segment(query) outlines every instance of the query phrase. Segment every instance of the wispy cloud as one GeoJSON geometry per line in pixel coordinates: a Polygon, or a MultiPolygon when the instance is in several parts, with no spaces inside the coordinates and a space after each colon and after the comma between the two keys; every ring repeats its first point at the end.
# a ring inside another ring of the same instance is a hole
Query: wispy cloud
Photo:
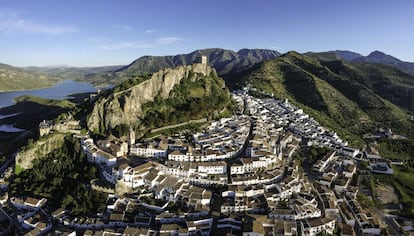
{"type": "Polygon", "coordinates": [[[182,38],[174,37],[160,37],[162,38],[157,38],[156,41],[157,43],[162,44],[173,44],[184,40],[182,38]]]}
{"type": "Polygon", "coordinates": [[[107,44],[102,44],[98,46],[100,48],[106,50],[112,50],[131,49],[144,49],[153,47],[154,45],[149,43],[141,42],[133,42],[121,41],[123,42],[118,42],[107,44]]]}
{"type": "Polygon", "coordinates": [[[152,41],[127,41],[111,42],[107,42],[98,44],[98,47],[104,50],[114,50],[133,49],[144,49],[160,47],[161,45],[165,45],[174,44],[184,40],[184,39],[176,37],[161,37],[163,38],[158,38],[152,41]]]}
{"type": "Polygon", "coordinates": [[[149,29],[145,31],[145,34],[152,34],[157,32],[158,31],[153,29],[149,29]]]}
{"type": "Polygon", "coordinates": [[[42,34],[57,35],[65,33],[69,33],[76,32],[76,28],[72,27],[73,26],[61,25],[53,25],[41,24],[33,22],[22,20],[8,20],[0,19],[0,32],[6,33],[9,34],[15,32],[20,32],[30,34],[42,34]]]}
{"type": "Polygon", "coordinates": [[[132,27],[130,25],[126,24],[118,24],[114,25],[114,28],[119,29],[126,31],[128,31],[132,29],[132,27]]]}
{"type": "Polygon", "coordinates": [[[25,19],[24,18],[22,12],[17,11],[13,10],[3,9],[0,12],[0,32],[4,34],[22,33],[29,34],[38,34],[53,35],[57,35],[76,32],[78,30],[73,26],[67,25],[51,24],[41,23],[25,19]]]}

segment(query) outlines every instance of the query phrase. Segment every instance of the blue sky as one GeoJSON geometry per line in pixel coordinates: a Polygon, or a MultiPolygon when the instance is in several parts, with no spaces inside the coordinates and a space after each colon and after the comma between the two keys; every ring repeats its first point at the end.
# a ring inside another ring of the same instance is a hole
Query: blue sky
{"type": "Polygon", "coordinates": [[[270,0],[211,0],[207,1],[195,0],[153,0],[149,1],[131,0],[88,0],[59,1],[55,0],[13,0],[0,3],[0,62],[16,66],[36,66],[57,65],[94,66],[128,64],[137,58],[146,55],[173,55],[181,53],[188,53],[197,49],[217,47],[236,50],[243,48],[261,48],[272,49],[282,52],[293,50],[301,52],[343,49],[354,51],[366,55],[376,49],[408,61],[414,61],[414,2],[409,0],[394,1],[376,0],[352,0],[344,1],[322,0],[286,0],[282,1],[270,0]]]}

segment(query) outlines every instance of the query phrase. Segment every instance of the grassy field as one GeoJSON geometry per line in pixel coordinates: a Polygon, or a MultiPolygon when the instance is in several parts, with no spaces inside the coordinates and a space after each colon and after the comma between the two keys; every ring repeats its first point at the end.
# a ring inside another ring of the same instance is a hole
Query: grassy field
{"type": "Polygon", "coordinates": [[[58,82],[62,80],[61,78],[50,76],[40,72],[30,72],[20,68],[18,68],[3,64],[0,64],[0,92],[9,91],[17,91],[35,89],[49,87],[58,82]]]}

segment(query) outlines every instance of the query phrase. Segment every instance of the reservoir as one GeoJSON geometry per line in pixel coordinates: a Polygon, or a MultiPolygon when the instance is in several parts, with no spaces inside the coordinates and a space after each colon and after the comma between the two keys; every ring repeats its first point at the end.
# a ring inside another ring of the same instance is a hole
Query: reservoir
{"type": "Polygon", "coordinates": [[[62,99],[69,98],[71,94],[96,92],[97,90],[92,84],[88,83],[79,82],[68,80],[61,82],[56,84],[52,87],[34,90],[30,90],[7,92],[0,92],[0,108],[1,108],[13,105],[14,103],[13,99],[20,96],[25,95],[29,95],[36,96],[48,99],[62,99]]]}

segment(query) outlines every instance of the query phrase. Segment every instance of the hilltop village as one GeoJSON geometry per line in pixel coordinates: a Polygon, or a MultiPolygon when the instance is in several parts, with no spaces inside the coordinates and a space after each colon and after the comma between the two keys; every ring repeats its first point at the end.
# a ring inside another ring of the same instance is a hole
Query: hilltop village
{"type": "MultiPolygon", "coordinates": [[[[327,130],[311,117],[286,100],[276,100],[270,97],[261,99],[249,95],[249,88],[231,94],[239,110],[235,115],[212,122],[200,132],[187,135],[178,133],[170,136],[162,135],[143,140],[135,140],[135,133],[131,130],[127,141],[113,136],[98,140],[85,135],[75,134],[81,141],[83,151],[86,155],[89,163],[98,167],[101,178],[92,180],[90,185],[93,190],[107,193],[108,197],[105,210],[100,214],[74,218],[64,209],[47,210],[48,198],[37,199],[31,196],[13,197],[7,200],[7,196],[2,197],[2,204],[11,203],[13,208],[18,209],[17,224],[29,235],[45,235],[53,231],[55,235],[144,235],[298,235],[306,236],[326,234],[349,235],[379,235],[386,234],[387,223],[372,209],[362,207],[356,199],[360,190],[357,173],[361,162],[369,165],[365,172],[393,174],[389,164],[377,156],[368,155],[360,150],[351,147],[334,132],[327,130]],[[325,147],[328,151],[314,163],[310,164],[303,159],[303,150],[310,147],[325,147]]],[[[47,121],[41,123],[42,128],[48,127],[47,121]]],[[[1,213],[8,217],[7,209],[1,213]]]]}

